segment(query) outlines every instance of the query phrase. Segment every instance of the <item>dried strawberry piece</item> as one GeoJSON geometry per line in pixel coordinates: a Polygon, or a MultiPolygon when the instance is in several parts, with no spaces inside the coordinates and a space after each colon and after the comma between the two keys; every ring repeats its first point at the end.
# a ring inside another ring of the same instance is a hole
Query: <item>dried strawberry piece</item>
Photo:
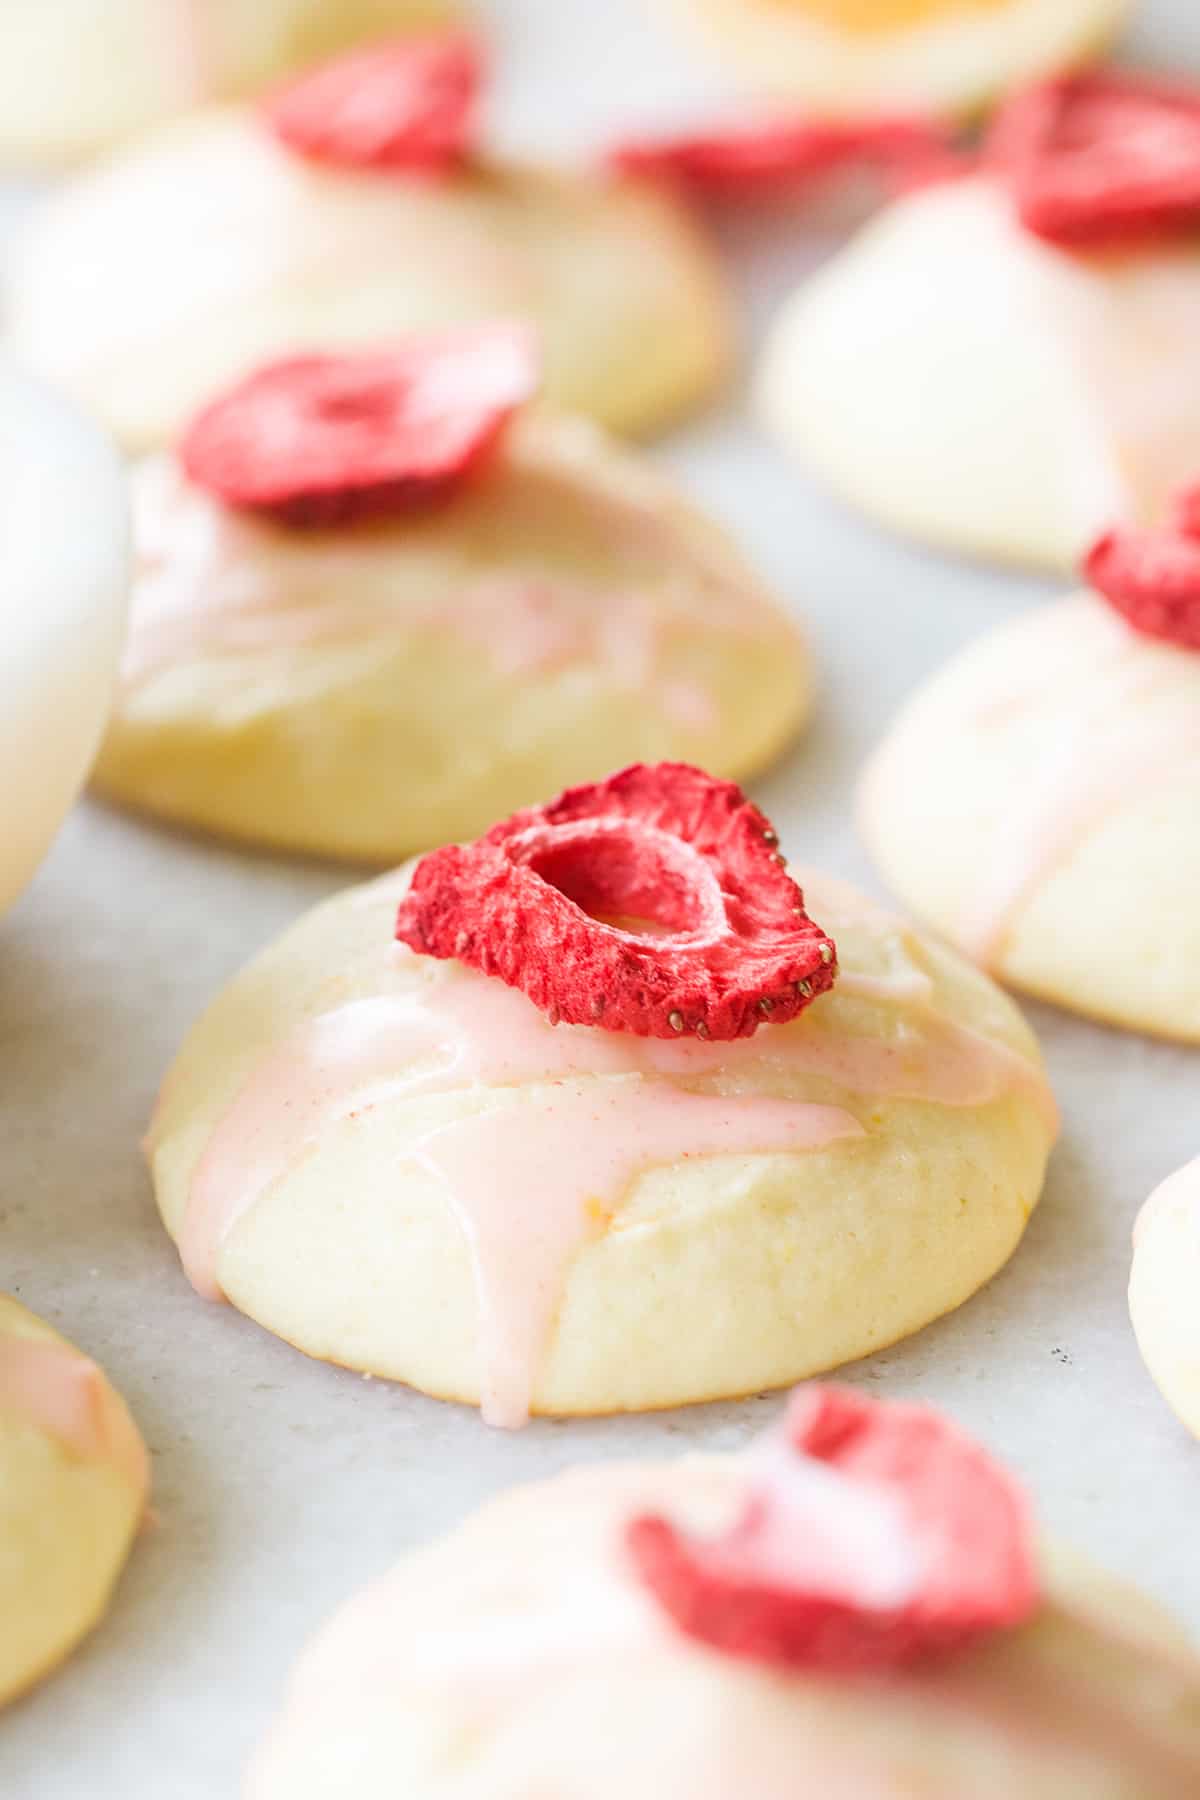
{"type": "Polygon", "coordinates": [[[1187,536],[1200,538],[1200,483],[1180,491],[1175,495],[1171,510],[1171,518],[1176,530],[1187,536]]]}
{"type": "MultiPolygon", "coordinates": [[[[1126,527],[1109,530],[1092,547],[1084,559],[1083,572],[1089,584],[1139,633],[1173,643],[1188,650],[1200,651],[1200,536],[1188,531],[1185,521],[1193,515],[1189,509],[1172,524],[1154,529],[1126,527]]],[[[1185,508],[1195,509],[1195,497],[1189,494],[1182,503],[1185,508]]],[[[1200,532],[1200,517],[1194,529],[1200,532]]]]}
{"type": "Polygon", "coordinates": [[[760,1024],[789,1022],[835,979],[835,945],[804,912],[803,895],[784,867],[773,828],[737,787],[684,764],[632,765],[599,783],[571,788],[551,804],[518,812],[471,845],[447,847],[421,859],[399,910],[395,936],[419,953],[460,960],[519,989],[552,1019],[664,1039],[687,1033],[722,1040],[750,1036],[760,1024]]]}
{"type": "Polygon", "coordinates": [[[393,39],[330,61],[273,92],[262,104],[262,117],[288,148],[310,159],[341,166],[387,170],[442,170],[462,160],[473,146],[478,98],[485,70],[480,42],[465,32],[393,39]]]}
{"type": "Polygon", "coordinates": [[[669,180],[703,196],[740,198],[771,195],[810,186],[826,176],[855,167],[870,167],[911,180],[949,169],[953,155],[950,136],[934,122],[899,117],[850,122],[798,120],[779,120],[707,133],[630,141],[610,152],[610,165],[623,174],[669,180]]]}
{"type": "Polygon", "coordinates": [[[1033,1536],[1024,1497],[1015,1482],[974,1442],[931,1408],[874,1401],[849,1388],[810,1385],[794,1393],[782,1431],[748,1456],[752,1472],[745,1510],[722,1538],[695,1537],[659,1514],[637,1517],[626,1526],[626,1543],[639,1576],[683,1632],[731,1655],[796,1669],[846,1675],[901,1667],[958,1650],[980,1637],[1017,1626],[1032,1615],[1039,1597],[1033,1536]]]}
{"type": "Polygon", "coordinates": [[[299,356],[264,366],[203,409],[186,431],[178,450],[187,477],[231,506],[269,513],[295,527],[321,527],[369,516],[435,505],[473,472],[497,442],[506,424],[537,386],[537,357],[532,336],[524,327],[496,324],[411,341],[395,352],[337,356],[299,356]]]}
{"type": "Polygon", "coordinates": [[[1200,228],[1200,94],[1145,77],[1093,74],[1045,82],[1014,97],[1001,110],[988,140],[988,158],[1010,178],[1022,222],[1033,232],[1068,247],[1085,247],[1200,228]]]}

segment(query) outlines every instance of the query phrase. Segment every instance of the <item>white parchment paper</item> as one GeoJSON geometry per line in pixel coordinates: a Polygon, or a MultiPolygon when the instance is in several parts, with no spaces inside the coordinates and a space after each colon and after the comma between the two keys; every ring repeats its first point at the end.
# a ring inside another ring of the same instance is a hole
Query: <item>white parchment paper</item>
{"type": "MultiPolygon", "coordinates": [[[[196,1013],[251,951],[352,875],[229,851],[84,805],[72,817],[33,888],[0,927],[0,1282],[98,1357],[126,1393],[154,1452],[156,1524],[144,1532],[106,1624],[61,1674],[0,1718],[0,1794],[7,1800],[204,1800],[236,1793],[240,1769],[304,1638],[351,1589],[498,1489],[583,1459],[670,1455],[687,1447],[734,1448],[775,1416],[778,1397],[629,1420],[536,1423],[515,1437],[487,1431],[473,1413],[310,1362],[229,1309],[205,1305],[187,1287],[155,1212],[137,1147],[161,1072],[196,1013]]],[[[1032,1007],[1064,1109],[1065,1128],[1044,1200],[1012,1265],[961,1312],[848,1373],[877,1392],[935,1399],[1012,1460],[1033,1485],[1046,1527],[1157,1593],[1200,1629],[1200,1451],[1173,1422],[1140,1364],[1125,1310],[1130,1224],[1149,1188],[1200,1149],[1200,1052],[1180,1051],[1032,1007]]],[[[1046,596],[1045,586],[931,558],[868,529],[812,491],[757,436],[734,404],[656,451],[741,537],[812,633],[823,679],[820,710],[807,740],[756,790],[791,853],[880,890],[854,836],[848,798],[858,765],[908,688],[964,641],[1046,596]]],[[[495,129],[511,142],[588,146],[619,122],[685,115],[713,91],[711,74],[635,0],[493,0],[501,63],[495,129]]],[[[834,241],[833,228],[779,215],[726,229],[754,334],[778,297],[834,241]]],[[[1200,23],[1189,0],[1143,8],[1137,46],[1200,67],[1200,23]]]]}

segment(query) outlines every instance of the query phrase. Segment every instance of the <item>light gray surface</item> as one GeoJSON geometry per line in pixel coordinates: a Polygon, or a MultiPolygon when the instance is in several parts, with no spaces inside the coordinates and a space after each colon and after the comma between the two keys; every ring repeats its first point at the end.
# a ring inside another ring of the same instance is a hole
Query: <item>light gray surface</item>
{"type": "MultiPolygon", "coordinates": [[[[311,1363],[234,1313],[195,1298],[157,1221],[137,1147],[160,1073],[197,1011],[246,956],[346,875],[202,846],[89,806],[74,815],[36,885],[0,931],[0,1281],[102,1359],[127,1395],[153,1449],[158,1523],[143,1536],[106,1626],[60,1676],[0,1719],[0,1793],[8,1800],[189,1800],[233,1794],[239,1769],[305,1636],[353,1587],[496,1489],[579,1460],[738,1445],[777,1412],[777,1398],[624,1421],[536,1424],[515,1437],[486,1431],[474,1414],[311,1363]]],[[[1064,1107],[1065,1129],[1045,1198],[1011,1267],[959,1314],[849,1373],[877,1391],[936,1399],[1013,1460],[1033,1484],[1046,1525],[1166,1599],[1200,1628],[1200,1560],[1194,1551],[1200,1452],[1173,1423],[1137,1359],[1124,1303],[1130,1221],[1151,1185],[1200,1149],[1199,1057],[1032,1008],[1064,1107]]],[[[966,639],[1043,596],[1037,585],[933,559],[869,531],[810,490],[733,415],[704,423],[660,452],[740,535],[812,630],[823,678],[820,711],[808,739],[757,791],[793,853],[878,889],[854,836],[848,799],[856,768],[908,687],[966,639]]],[[[641,26],[635,0],[496,0],[510,27],[499,124],[513,137],[596,136],[605,117],[643,115],[663,83],[682,94],[678,65],[641,26]]],[[[776,217],[774,241],[745,221],[730,235],[756,319],[821,245],[818,234],[776,217]]],[[[1142,40],[1200,50],[1191,0],[1151,8],[1142,40]]]]}

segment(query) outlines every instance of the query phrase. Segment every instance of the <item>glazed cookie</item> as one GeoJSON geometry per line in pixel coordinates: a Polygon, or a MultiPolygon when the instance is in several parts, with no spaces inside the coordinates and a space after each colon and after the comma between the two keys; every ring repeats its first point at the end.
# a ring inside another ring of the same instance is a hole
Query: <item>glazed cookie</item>
{"type": "Polygon", "coordinates": [[[5,364],[0,370],[0,553],[4,606],[0,637],[0,785],[4,794],[4,817],[0,837],[0,910],[16,896],[39,863],[84,779],[111,703],[124,626],[130,576],[127,506],[122,472],[107,443],[53,395],[5,364]]]}
{"type": "MultiPolygon", "coordinates": [[[[1194,645],[1146,635],[1093,591],[1030,611],[960,653],[909,700],[869,764],[861,789],[861,830],[887,880],[903,902],[999,978],[1039,996],[1117,1025],[1200,1042],[1200,628],[1194,645]]],[[[1104,540],[1090,566],[1117,599],[1123,590],[1111,566],[1113,540],[1104,540]]],[[[1124,534],[1132,544],[1157,534],[1124,534]]]]}
{"type": "Polygon", "coordinates": [[[1126,18],[1132,0],[661,0],[680,16],[699,25],[734,66],[763,91],[801,101],[819,115],[924,109],[940,113],[961,113],[990,102],[1006,89],[1075,65],[1100,52],[1126,18]]]}
{"type": "Polygon", "coordinates": [[[505,315],[537,325],[544,339],[548,398],[624,431],[651,429],[707,395],[724,371],[730,342],[724,285],[714,254],[685,208],[653,185],[609,174],[557,172],[486,161],[472,152],[477,56],[469,42],[458,36],[416,49],[393,46],[328,67],[259,107],[204,111],[119,154],[52,197],[14,252],[10,286],[11,338],[25,359],[74,392],[132,449],[168,443],[207,397],[268,357],[387,344],[406,332],[505,315]]]}
{"type": "Polygon", "coordinates": [[[1110,520],[1156,518],[1170,489],[1200,468],[1200,331],[1200,101],[1169,102],[1152,89],[1100,78],[1041,91],[1014,101],[996,127],[992,160],[982,174],[923,187],[895,203],[793,297],[772,330],[757,378],[759,410],[782,443],[851,504],[894,529],[954,550],[1056,569],[1067,568],[1110,520]],[[1185,157],[1177,201],[1149,151],[1165,145],[1177,161],[1185,157]],[[1125,168],[1118,132],[1130,118],[1149,170],[1125,168]],[[1071,134],[1082,141],[1069,155],[1055,148],[1071,134]]]}
{"type": "Polygon", "coordinates": [[[149,1486],[146,1450],[125,1405],[98,1367],[10,1297],[0,1295],[0,1619],[0,1704],[14,1697],[54,1668],[96,1624],[104,1612],[143,1515],[149,1486]]]}
{"type": "Polygon", "coordinates": [[[654,470],[583,422],[530,413],[503,427],[534,379],[524,336],[499,328],[419,342],[397,357],[324,359],[267,371],[205,413],[176,454],[147,463],[134,478],[140,567],[118,705],[95,775],[102,793],[165,818],[266,844],[387,863],[434,843],[478,833],[498,815],[629,754],[702,758],[723,773],[740,774],[765,765],[798,729],[809,707],[810,675],[804,642],[723,533],[689,508],[654,470]],[[303,486],[319,459],[338,491],[314,495],[303,486]],[[238,456],[252,483],[239,485],[238,456]]]}
{"type": "Polygon", "coordinates": [[[196,1289],[229,1301],[308,1353],[482,1407],[490,1423],[518,1426],[529,1412],[600,1413],[668,1406],[772,1387],[879,1349],[960,1304],[1012,1254],[1036,1202],[1055,1129],[1054,1107],[1034,1040],[1011,1005],[987,980],[834,882],[807,883],[821,926],[808,920],[766,820],[731,786],[680,765],[635,768],[510,819],[467,848],[450,848],[317,908],[240,974],[193,1029],[168,1075],[147,1142],[158,1203],[196,1289]]]}
{"type": "Polygon", "coordinates": [[[450,0],[252,0],[89,0],[19,0],[0,9],[0,162],[12,166],[59,164],[93,153],[116,140],[210,99],[250,91],[288,70],[325,57],[353,41],[404,28],[431,25],[456,11],[450,0]]]}
{"type": "Polygon", "coordinates": [[[1200,1438],[1200,1163],[1199,1159],[1166,1180],[1144,1204],[1136,1224],[1129,1296],[1131,1318],[1143,1360],[1168,1404],[1191,1433],[1200,1438]]]}
{"type": "Polygon", "coordinates": [[[1075,1560],[1036,1548],[1024,1495],[979,1446],[927,1408],[870,1402],[851,1389],[804,1388],[794,1396],[784,1425],[742,1455],[577,1469],[495,1499],[439,1543],[415,1552],[341,1610],[299,1661],[282,1714],[253,1763],[246,1800],[519,1799],[537,1792],[561,1800],[633,1799],[818,1800],[860,1795],[889,1800],[1181,1800],[1200,1791],[1200,1661],[1184,1636],[1150,1601],[1075,1560]]]}

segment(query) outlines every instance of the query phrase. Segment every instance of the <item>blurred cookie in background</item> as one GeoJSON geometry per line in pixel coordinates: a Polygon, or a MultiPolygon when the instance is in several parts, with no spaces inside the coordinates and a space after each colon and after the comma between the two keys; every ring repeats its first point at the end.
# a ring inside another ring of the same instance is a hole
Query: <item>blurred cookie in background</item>
{"type": "Polygon", "coordinates": [[[653,184],[611,172],[579,173],[491,161],[477,150],[475,112],[486,69],[476,41],[456,32],[351,53],[255,106],[203,110],[132,145],[67,185],[47,203],[15,247],[9,283],[11,341],[21,356],[74,393],[130,449],[168,442],[211,395],[271,357],[387,345],[407,332],[506,316],[536,326],[543,346],[547,399],[619,430],[648,431],[707,396],[729,366],[731,330],[725,284],[715,253],[685,204],[653,184]]]}
{"type": "Polygon", "coordinates": [[[0,676],[0,782],[5,798],[0,842],[0,912],[16,897],[41,861],[85,779],[112,702],[131,577],[128,512],[123,470],[105,439],[53,394],[0,360],[0,676]]]}
{"type": "Polygon", "coordinates": [[[381,34],[435,25],[458,12],[454,0],[146,0],[6,0],[0,11],[0,165],[11,169],[52,167],[87,157],[118,140],[208,100],[251,92],[289,71],[381,34]]]}
{"type": "Polygon", "coordinates": [[[819,114],[834,116],[897,109],[959,114],[987,105],[1013,86],[1076,66],[1103,51],[1131,11],[1131,0],[657,0],[702,30],[738,73],[765,92],[805,103],[819,114]]]}
{"type": "Polygon", "coordinates": [[[770,430],[810,473],[873,520],[938,547],[1022,565],[1069,571],[1097,533],[1114,520],[1156,520],[1174,489],[1200,471],[1200,88],[1177,92],[1154,80],[1103,74],[1034,87],[1002,108],[976,170],[926,185],[896,201],[787,301],[769,336],[757,377],[758,407],[770,430]]]}

